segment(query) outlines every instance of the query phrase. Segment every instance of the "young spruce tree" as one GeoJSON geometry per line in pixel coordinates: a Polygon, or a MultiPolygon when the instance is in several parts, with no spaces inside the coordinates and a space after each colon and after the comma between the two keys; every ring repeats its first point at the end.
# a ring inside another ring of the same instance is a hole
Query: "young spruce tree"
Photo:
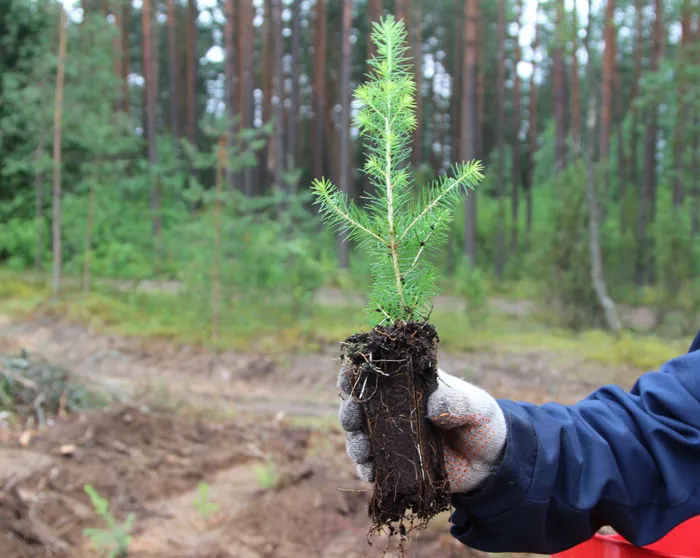
{"type": "Polygon", "coordinates": [[[324,220],[339,231],[343,231],[373,258],[372,271],[374,279],[369,310],[373,325],[387,323],[394,324],[427,319],[430,299],[436,294],[434,267],[425,259],[426,252],[438,246],[446,238],[454,206],[483,178],[481,162],[476,161],[454,164],[449,175],[443,175],[419,194],[417,204],[414,199],[410,167],[405,164],[411,158],[410,142],[416,125],[413,68],[405,54],[408,48],[404,24],[390,16],[373,24],[372,38],[378,53],[368,62],[374,71],[367,82],[357,87],[353,96],[361,107],[355,118],[355,124],[365,139],[368,157],[364,169],[376,192],[367,196],[366,208],[359,208],[325,178],[314,180],[312,189],[324,220]]]}
{"type": "Polygon", "coordinates": [[[375,189],[364,208],[360,209],[326,179],[314,180],[313,191],[324,220],[353,240],[372,257],[373,282],[369,308],[373,330],[352,335],[342,343],[341,358],[352,396],[360,403],[363,413],[363,430],[368,435],[373,453],[375,480],[368,511],[373,523],[372,532],[388,525],[390,533],[405,533],[404,521],[411,527],[416,519],[422,525],[449,506],[449,487],[444,466],[443,443],[439,432],[426,417],[428,396],[437,388],[437,332],[429,322],[431,297],[436,294],[435,269],[425,258],[426,253],[445,239],[454,206],[483,178],[481,164],[476,161],[454,165],[450,174],[442,177],[415,197],[412,190],[412,177],[407,163],[410,157],[410,143],[416,124],[412,65],[405,56],[407,48],[404,23],[389,17],[373,24],[373,40],[377,48],[377,55],[369,61],[373,71],[366,82],[357,88],[354,95],[361,107],[355,119],[356,125],[367,142],[367,160],[364,170],[375,189]]]}

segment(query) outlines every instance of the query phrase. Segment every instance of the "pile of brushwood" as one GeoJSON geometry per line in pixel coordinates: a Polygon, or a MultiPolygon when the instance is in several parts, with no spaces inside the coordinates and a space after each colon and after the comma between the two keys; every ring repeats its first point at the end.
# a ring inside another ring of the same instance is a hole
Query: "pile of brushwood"
{"type": "Polygon", "coordinates": [[[63,414],[104,407],[110,402],[111,396],[97,387],[89,387],[85,379],[78,378],[65,369],[47,362],[37,356],[30,356],[24,351],[18,355],[0,354],[0,410],[4,420],[29,428],[36,426],[43,426],[52,419],[63,414]]]}
{"type": "Polygon", "coordinates": [[[443,459],[443,446],[439,433],[426,418],[428,397],[437,387],[437,361],[438,333],[430,321],[430,298],[436,294],[435,269],[426,258],[428,252],[447,238],[453,209],[483,177],[481,163],[474,161],[458,164],[429,187],[415,193],[409,171],[410,141],[416,123],[414,93],[413,65],[405,56],[407,49],[405,24],[390,16],[373,24],[373,40],[377,47],[377,55],[368,62],[373,71],[368,80],[357,88],[354,96],[360,108],[354,121],[367,143],[364,170],[373,186],[373,193],[363,208],[359,208],[326,179],[316,179],[313,184],[315,200],[325,221],[352,241],[372,259],[373,284],[369,299],[368,313],[371,330],[354,334],[341,343],[341,358],[350,363],[352,394],[360,403],[364,414],[364,429],[370,440],[375,470],[375,480],[369,504],[373,532],[386,528],[403,536],[415,526],[422,527],[435,515],[448,508],[450,491],[443,459]]]}

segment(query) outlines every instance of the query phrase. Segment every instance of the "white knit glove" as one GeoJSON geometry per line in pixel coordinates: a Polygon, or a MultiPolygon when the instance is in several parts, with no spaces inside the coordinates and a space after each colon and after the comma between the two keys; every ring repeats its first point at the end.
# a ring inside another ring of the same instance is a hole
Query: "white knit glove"
{"type": "MultiPolygon", "coordinates": [[[[488,478],[500,459],[506,440],[506,424],[504,414],[495,399],[481,388],[438,370],[438,387],[427,400],[428,419],[441,428],[445,464],[451,493],[460,493],[472,491],[488,478]]],[[[347,453],[356,464],[359,477],[366,481],[373,482],[375,474],[369,439],[363,431],[363,414],[359,404],[350,394],[349,378],[343,365],[338,378],[338,387],[343,399],[339,411],[339,420],[345,432],[347,453]]]]}

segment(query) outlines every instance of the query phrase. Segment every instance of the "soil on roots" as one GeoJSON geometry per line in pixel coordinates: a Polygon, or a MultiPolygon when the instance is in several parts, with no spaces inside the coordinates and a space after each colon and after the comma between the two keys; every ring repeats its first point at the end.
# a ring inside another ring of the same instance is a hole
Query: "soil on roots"
{"type": "Polygon", "coordinates": [[[437,351],[438,337],[435,328],[427,323],[410,322],[389,327],[376,327],[372,331],[355,334],[342,343],[341,357],[352,362],[352,395],[359,400],[364,411],[365,431],[369,436],[375,469],[375,479],[368,509],[374,532],[386,527],[394,534],[398,522],[398,532],[404,536],[407,522],[409,529],[426,524],[432,517],[449,508],[450,502],[449,489],[443,458],[442,442],[436,428],[427,418],[427,399],[437,387],[437,351]]]}

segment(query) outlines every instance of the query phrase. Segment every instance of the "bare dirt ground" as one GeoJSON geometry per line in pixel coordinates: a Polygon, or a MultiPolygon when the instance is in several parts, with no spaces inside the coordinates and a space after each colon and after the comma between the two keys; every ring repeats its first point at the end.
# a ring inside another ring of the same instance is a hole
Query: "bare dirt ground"
{"type": "MultiPolygon", "coordinates": [[[[305,557],[371,557],[383,555],[386,541],[377,536],[367,543],[366,487],[355,478],[352,463],[345,457],[343,436],[336,424],[337,408],[335,346],[320,354],[278,358],[230,352],[214,355],[203,349],[98,334],[77,326],[43,320],[20,323],[0,318],[0,352],[34,352],[103,387],[126,402],[105,410],[64,418],[47,428],[27,434],[0,427],[0,556],[9,558],[35,556],[97,556],[81,531],[87,526],[102,526],[82,488],[88,482],[110,501],[114,513],[122,520],[129,511],[137,516],[129,556],[146,557],[278,558],[305,557]],[[209,485],[209,501],[217,510],[209,516],[197,502],[199,482],[209,485]]],[[[489,389],[494,395],[539,403],[551,400],[567,403],[577,401],[603,382],[630,385],[639,371],[591,365],[570,354],[565,357],[545,351],[511,353],[495,351],[440,355],[441,367],[489,389]]],[[[406,557],[463,556],[475,553],[449,537],[447,515],[435,519],[426,531],[415,533],[407,548],[406,557]]],[[[386,556],[396,555],[393,545],[386,556]]]]}

